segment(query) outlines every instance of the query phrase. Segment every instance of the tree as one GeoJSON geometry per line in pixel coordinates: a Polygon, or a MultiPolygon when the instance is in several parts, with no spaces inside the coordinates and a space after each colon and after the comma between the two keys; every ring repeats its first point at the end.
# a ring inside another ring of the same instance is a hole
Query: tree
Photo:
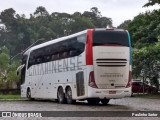
{"type": "Polygon", "coordinates": [[[158,89],[159,88],[158,77],[159,79],[160,63],[160,53],[159,55],[160,49],[160,43],[156,43],[158,44],[147,46],[149,47],[144,47],[133,52],[133,77],[136,78],[143,77],[145,81],[148,77],[150,80],[151,84],[155,85],[155,87],[156,85],[158,89]]]}
{"type": "Polygon", "coordinates": [[[0,83],[1,83],[7,79],[7,71],[9,60],[8,49],[6,47],[2,47],[1,49],[0,58],[0,83]]]}
{"type": "Polygon", "coordinates": [[[15,11],[13,8],[8,8],[10,9],[7,9],[1,12],[0,17],[2,23],[4,23],[8,31],[9,31],[14,27],[16,26],[15,17],[16,12],[15,11]]]}
{"type": "Polygon", "coordinates": [[[40,7],[37,7],[35,12],[34,13],[34,14],[36,17],[41,16],[48,16],[49,14],[46,9],[46,8],[42,6],[38,6],[40,7]]]}
{"type": "Polygon", "coordinates": [[[99,18],[102,17],[101,13],[98,9],[97,7],[93,7],[92,6],[91,11],[95,16],[95,17],[99,18]]]}
{"type": "Polygon", "coordinates": [[[147,2],[143,7],[145,7],[152,6],[156,4],[160,4],[160,0],[148,0],[148,4],[147,2]]]}
{"type": "MultiPolygon", "coordinates": [[[[0,59],[0,84],[4,85],[4,84],[7,86],[3,86],[3,88],[9,88],[9,83],[13,81],[15,82],[19,82],[17,77],[16,74],[16,70],[19,64],[16,62],[15,62],[11,64],[9,64],[10,59],[9,58],[9,51],[5,46],[1,48],[0,59]]],[[[2,86],[0,87],[1,88],[2,88],[2,86]]]]}
{"type": "Polygon", "coordinates": [[[68,34],[72,34],[86,29],[93,28],[94,26],[91,20],[90,19],[83,16],[74,16],[73,15],[72,20],[70,24],[70,33],[68,34]]]}
{"type": "Polygon", "coordinates": [[[72,34],[73,33],[81,31],[85,29],[92,28],[97,28],[109,26],[112,26],[112,19],[101,15],[99,10],[95,7],[91,8],[90,11],[85,11],[83,14],[79,12],[75,12],[74,14],[62,13],[55,12],[50,15],[47,11],[45,7],[41,6],[40,6],[38,7],[37,7],[34,13],[30,14],[30,18],[26,18],[24,14],[20,15],[18,13],[17,15],[15,10],[11,8],[6,10],[2,11],[0,16],[1,22],[1,24],[4,24],[5,28],[0,28],[0,46],[5,46],[9,49],[10,53],[10,56],[13,56],[25,50],[29,46],[33,43],[40,39],[44,39],[46,41],[60,37],[72,34]]]}
{"type": "Polygon", "coordinates": [[[2,47],[1,49],[0,58],[0,68],[1,70],[0,71],[6,70],[4,69],[8,67],[9,60],[9,56],[8,53],[9,53],[8,49],[6,47],[2,47]]]}
{"type": "Polygon", "coordinates": [[[1,26],[0,29],[0,48],[5,45],[6,41],[6,31],[5,26],[1,26]]]}
{"type": "Polygon", "coordinates": [[[131,20],[125,20],[124,22],[120,24],[117,28],[121,29],[128,30],[128,26],[131,22],[131,20]]]}
{"type": "MultiPolygon", "coordinates": [[[[160,53],[159,55],[160,49],[160,42],[159,44],[160,38],[160,10],[153,10],[152,12],[150,11],[137,15],[128,25],[128,29],[131,35],[132,42],[133,48],[133,55],[132,53],[133,61],[133,78],[143,78],[144,82],[147,79],[149,79],[151,84],[156,86],[159,90],[159,84],[158,80],[160,72],[160,53]]],[[[154,2],[157,2],[155,1],[151,0],[154,2]]]]}
{"type": "MultiPolygon", "coordinates": [[[[1,81],[2,79],[2,74],[4,75],[3,80],[9,81],[11,80],[16,81],[16,77],[15,72],[17,64],[15,61],[19,58],[17,56],[12,63],[13,64],[9,64],[10,58],[24,51],[29,46],[34,43],[38,40],[43,39],[46,41],[60,37],[61,37],[84,30],[90,28],[97,28],[109,26],[112,26],[112,19],[101,15],[101,12],[96,7],[92,7],[89,11],[85,11],[84,13],[76,12],[74,14],[62,13],[55,12],[51,14],[49,14],[45,7],[41,6],[40,6],[36,8],[35,12],[30,14],[30,18],[26,18],[24,14],[21,15],[16,13],[16,11],[12,8],[7,9],[2,11],[0,14],[0,24],[3,24],[3,27],[0,27],[0,65],[0,71],[1,69],[0,76],[1,81]],[[8,48],[7,53],[1,50],[3,46],[7,46],[5,47],[8,48]]],[[[36,42],[39,43],[41,42],[36,42]]]]}
{"type": "Polygon", "coordinates": [[[152,12],[147,12],[143,14],[140,14],[133,19],[133,21],[131,21],[128,27],[128,29],[131,34],[132,41],[133,45],[133,47],[137,48],[141,48],[145,46],[150,46],[152,44],[156,44],[158,41],[158,39],[160,35],[160,10],[155,10],[152,12]]]}
{"type": "Polygon", "coordinates": [[[108,26],[112,27],[112,19],[111,18],[103,17],[97,7],[93,7],[92,6],[91,11],[92,12],[86,11],[81,15],[83,16],[90,19],[95,28],[103,28],[101,27],[106,28],[108,26]]]}

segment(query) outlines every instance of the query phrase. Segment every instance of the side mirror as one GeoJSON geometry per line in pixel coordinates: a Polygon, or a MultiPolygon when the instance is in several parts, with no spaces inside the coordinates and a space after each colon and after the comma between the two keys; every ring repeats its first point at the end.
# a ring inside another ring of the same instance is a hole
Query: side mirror
{"type": "Polygon", "coordinates": [[[22,65],[21,65],[17,68],[16,72],[17,76],[20,76],[21,74],[21,70],[24,68],[25,64],[22,65]]]}

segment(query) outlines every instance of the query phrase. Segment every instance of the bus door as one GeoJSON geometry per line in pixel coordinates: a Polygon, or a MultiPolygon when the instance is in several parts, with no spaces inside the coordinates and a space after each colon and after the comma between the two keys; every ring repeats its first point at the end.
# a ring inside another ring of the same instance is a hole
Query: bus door
{"type": "Polygon", "coordinates": [[[85,80],[86,82],[85,78],[86,74],[86,70],[80,70],[82,71],[77,71],[76,74],[76,91],[77,97],[81,97],[85,95],[85,89],[86,91],[85,84],[85,80]]]}
{"type": "Polygon", "coordinates": [[[88,85],[88,83],[86,83],[87,81],[85,76],[88,76],[85,74],[87,74],[86,70],[83,64],[86,64],[82,62],[86,61],[85,60],[84,54],[80,54],[82,55],[77,56],[77,61],[76,59],[77,63],[77,67],[75,75],[76,75],[76,94],[78,98],[80,98],[84,96],[85,96],[87,88],[85,87],[87,87],[86,84],[88,85]]]}
{"type": "Polygon", "coordinates": [[[21,95],[22,97],[26,97],[26,92],[24,87],[26,87],[24,85],[26,77],[26,70],[28,55],[26,54],[24,54],[22,60],[22,64],[19,68],[18,66],[17,72],[18,70],[18,73],[20,73],[19,77],[20,75],[21,87],[21,95]]]}

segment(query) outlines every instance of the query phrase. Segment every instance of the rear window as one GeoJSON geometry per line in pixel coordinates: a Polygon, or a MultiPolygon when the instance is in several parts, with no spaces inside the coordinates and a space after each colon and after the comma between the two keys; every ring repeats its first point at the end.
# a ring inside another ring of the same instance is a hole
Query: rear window
{"type": "Polygon", "coordinates": [[[123,31],[94,31],[93,34],[93,46],[103,45],[108,44],[118,45],[125,46],[129,47],[129,43],[128,36],[127,32],[123,31]]]}

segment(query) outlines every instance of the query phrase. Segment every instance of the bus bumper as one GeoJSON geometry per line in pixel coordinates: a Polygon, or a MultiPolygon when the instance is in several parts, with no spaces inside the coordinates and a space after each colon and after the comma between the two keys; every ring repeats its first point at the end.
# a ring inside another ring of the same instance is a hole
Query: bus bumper
{"type": "Polygon", "coordinates": [[[88,98],[93,98],[108,99],[115,99],[127,97],[130,97],[132,92],[131,91],[131,87],[122,89],[100,89],[89,87],[88,88],[88,98]]]}

